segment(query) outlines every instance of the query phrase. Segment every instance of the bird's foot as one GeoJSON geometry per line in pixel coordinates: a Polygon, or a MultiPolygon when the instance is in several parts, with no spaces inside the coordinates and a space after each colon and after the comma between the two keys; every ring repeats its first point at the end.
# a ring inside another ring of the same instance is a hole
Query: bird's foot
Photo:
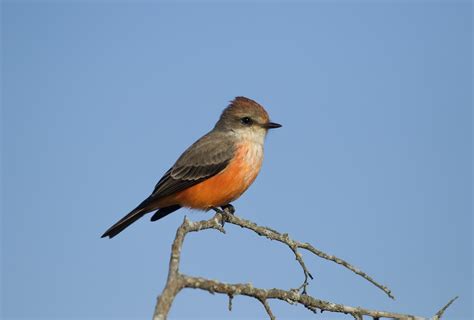
{"type": "Polygon", "coordinates": [[[225,215],[230,214],[234,215],[235,209],[231,204],[226,204],[228,205],[221,206],[220,208],[216,207],[212,207],[212,208],[216,213],[221,215],[221,226],[224,227],[225,223],[225,215]]]}
{"type": "Polygon", "coordinates": [[[233,205],[232,204],[229,204],[225,205],[221,207],[224,212],[228,213],[233,215],[235,213],[235,209],[233,205]]]}
{"type": "Polygon", "coordinates": [[[212,207],[211,209],[215,211],[215,212],[221,216],[221,225],[223,229],[225,222],[224,214],[225,216],[226,212],[220,208],[218,207],[212,207]]]}
{"type": "Polygon", "coordinates": [[[224,214],[224,212],[221,208],[217,207],[211,207],[211,209],[215,211],[216,214],[224,214]]]}

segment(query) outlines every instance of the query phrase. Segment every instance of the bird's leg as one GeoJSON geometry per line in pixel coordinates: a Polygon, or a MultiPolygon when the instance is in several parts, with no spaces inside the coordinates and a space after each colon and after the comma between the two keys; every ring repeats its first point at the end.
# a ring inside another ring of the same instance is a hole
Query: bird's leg
{"type": "Polygon", "coordinates": [[[221,215],[221,223],[222,227],[224,227],[225,221],[225,215],[230,214],[234,215],[235,209],[231,204],[227,204],[220,207],[221,208],[216,207],[212,207],[213,210],[217,213],[221,215]]]}
{"type": "Polygon", "coordinates": [[[233,215],[235,213],[235,209],[233,205],[229,203],[230,204],[227,204],[221,207],[224,212],[228,213],[233,215]]]}
{"type": "Polygon", "coordinates": [[[217,207],[211,207],[211,209],[215,211],[217,213],[223,214],[222,213],[224,212],[221,208],[217,207]]]}
{"type": "Polygon", "coordinates": [[[220,209],[222,208],[216,207],[215,207],[210,208],[216,212],[216,214],[220,214],[221,216],[221,225],[223,229],[225,222],[225,220],[224,215],[226,214],[225,210],[220,209]]]}

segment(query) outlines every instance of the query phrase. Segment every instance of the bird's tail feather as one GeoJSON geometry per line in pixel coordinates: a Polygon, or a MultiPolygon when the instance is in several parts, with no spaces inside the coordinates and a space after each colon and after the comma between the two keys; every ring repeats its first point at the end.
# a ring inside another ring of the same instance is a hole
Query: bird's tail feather
{"type": "Polygon", "coordinates": [[[153,215],[150,220],[152,222],[160,219],[177,210],[181,208],[181,206],[179,205],[173,205],[167,207],[161,208],[153,214],[153,215]]]}
{"type": "Polygon", "coordinates": [[[130,225],[139,219],[147,213],[151,211],[145,204],[146,200],[136,208],[129,213],[108,229],[101,237],[102,238],[107,237],[112,238],[121,232],[130,225]]]}

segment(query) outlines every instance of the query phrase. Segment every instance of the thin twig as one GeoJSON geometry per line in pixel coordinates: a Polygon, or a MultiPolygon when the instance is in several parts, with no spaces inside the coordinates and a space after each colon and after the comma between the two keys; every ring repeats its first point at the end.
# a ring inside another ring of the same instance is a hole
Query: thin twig
{"type": "Polygon", "coordinates": [[[357,320],[363,320],[363,316],[359,314],[353,314],[354,319],[357,320]]]}
{"type": "Polygon", "coordinates": [[[458,296],[457,296],[452,299],[443,307],[432,317],[432,320],[437,320],[441,319],[441,318],[446,310],[454,301],[458,299],[458,296]]]}
{"type": "MultiPolygon", "coordinates": [[[[283,234],[273,229],[258,225],[250,221],[238,217],[234,215],[224,214],[223,219],[227,222],[253,231],[259,235],[285,244],[293,251],[305,274],[305,282],[307,282],[308,276],[312,278],[311,274],[307,270],[302,259],[297,253],[297,248],[299,248],[307,250],[323,259],[331,261],[343,266],[358,275],[365,279],[386,293],[390,298],[394,299],[390,289],[374,280],[374,279],[361,270],[355,267],[346,261],[335,256],[327,254],[322,251],[315,248],[310,244],[293,240],[285,233],[283,234]]],[[[307,288],[303,283],[304,289],[307,288]]]]}
{"type": "MultiPolygon", "coordinates": [[[[297,249],[305,249],[323,258],[340,264],[374,284],[383,290],[391,297],[390,290],[380,285],[365,273],[354,267],[347,262],[334,256],[330,256],[306,243],[291,240],[288,235],[266,227],[259,226],[252,222],[237,217],[226,212],[219,212],[210,219],[197,222],[192,222],[186,218],[178,229],[172,246],[167,283],[162,293],[158,298],[153,318],[155,320],[166,320],[175,297],[183,288],[191,288],[204,290],[213,293],[226,294],[229,298],[228,309],[232,310],[232,298],[237,295],[242,295],[254,298],[262,303],[270,319],[276,319],[267,301],[273,299],[284,301],[291,304],[300,304],[313,312],[317,310],[349,314],[356,319],[361,319],[364,315],[377,319],[382,318],[419,320],[427,318],[412,315],[373,310],[333,303],[317,299],[306,294],[307,277],[312,277],[307,270],[303,260],[297,249]],[[304,290],[301,294],[298,290],[284,290],[275,288],[266,290],[254,287],[250,284],[229,284],[204,278],[184,275],[179,272],[179,266],[181,251],[186,233],[195,232],[207,229],[215,229],[225,234],[223,226],[224,221],[250,230],[269,239],[278,241],[290,247],[303,270],[305,274],[305,283],[299,288],[304,290]]],[[[457,297],[447,303],[431,320],[439,320],[447,309],[457,297]]]]}
{"type": "Polygon", "coordinates": [[[369,316],[374,318],[378,318],[424,320],[428,318],[408,314],[404,314],[385,311],[367,309],[359,307],[355,307],[339,304],[317,299],[308,295],[301,294],[295,291],[283,290],[274,288],[270,289],[255,288],[252,284],[230,284],[204,278],[182,275],[184,288],[193,288],[215,293],[227,294],[231,293],[233,296],[240,295],[251,297],[263,302],[271,299],[284,301],[291,304],[298,304],[315,309],[317,308],[330,312],[349,314],[360,320],[364,316],[369,316]]]}
{"type": "Polygon", "coordinates": [[[275,320],[276,319],[266,299],[259,299],[257,300],[261,300],[260,301],[264,307],[268,315],[271,320],[275,320]]]}
{"type": "Polygon", "coordinates": [[[231,311],[232,311],[232,307],[233,297],[235,297],[231,294],[228,294],[228,310],[231,311]]]}

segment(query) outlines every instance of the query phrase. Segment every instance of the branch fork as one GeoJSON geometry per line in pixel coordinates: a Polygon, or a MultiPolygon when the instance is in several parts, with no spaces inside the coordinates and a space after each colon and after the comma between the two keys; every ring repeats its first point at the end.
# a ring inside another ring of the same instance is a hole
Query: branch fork
{"type": "Polygon", "coordinates": [[[301,254],[298,249],[306,250],[323,259],[331,261],[342,266],[363,278],[381,290],[389,297],[395,299],[390,289],[376,281],[366,273],[344,260],[332,255],[327,254],[308,243],[304,243],[291,239],[288,234],[279,232],[273,229],[258,225],[250,221],[235,216],[231,210],[219,210],[211,219],[194,222],[185,217],[183,222],[177,230],[172,246],[167,282],[163,291],[157,300],[153,320],[166,320],[175,297],[183,288],[190,288],[203,290],[213,294],[217,293],[227,295],[229,299],[228,306],[230,312],[232,308],[232,301],[235,296],[242,295],[254,298],[261,303],[270,319],[276,319],[268,302],[271,299],[284,301],[291,304],[300,304],[312,312],[323,311],[348,314],[358,320],[366,316],[376,319],[385,318],[423,320],[421,319],[439,320],[447,309],[458,297],[452,299],[432,317],[428,318],[407,314],[403,314],[348,306],[317,299],[307,294],[307,289],[309,282],[313,277],[307,268],[301,254]],[[283,243],[290,248],[303,272],[304,280],[300,286],[294,289],[286,290],[276,288],[264,289],[253,287],[251,283],[243,284],[239,283],[231,284],[205,278],[186,275],[179,272],[179,267],[181,252],[185,236],[189,233],[210,229],[214,229],[225,234],[224,223],[229,223],[252,231],[260,236],[283,243]]]}

